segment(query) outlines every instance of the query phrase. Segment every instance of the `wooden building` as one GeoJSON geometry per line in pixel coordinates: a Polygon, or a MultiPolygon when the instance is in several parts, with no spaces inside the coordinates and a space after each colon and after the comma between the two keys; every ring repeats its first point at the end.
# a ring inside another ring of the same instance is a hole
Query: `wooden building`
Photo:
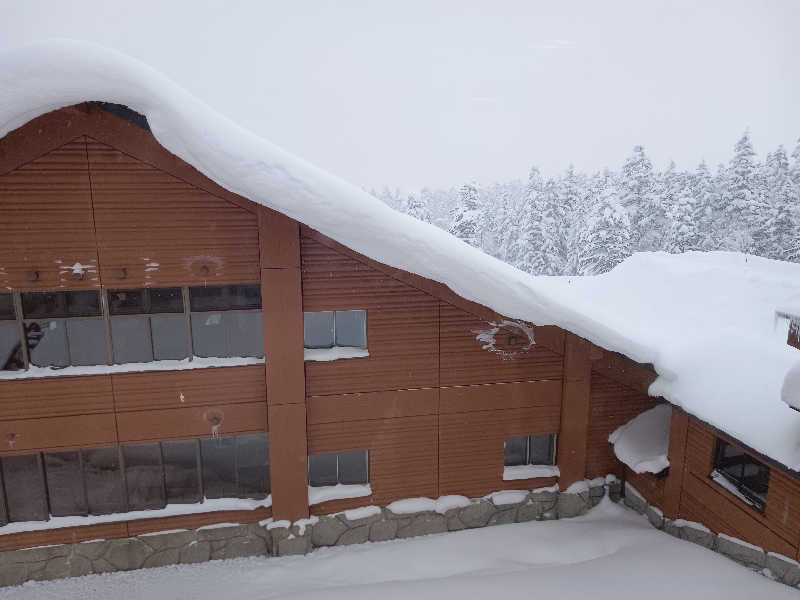
{"type": "Polygon", "coordinates": [[[0,139],[0,462],[0,550],[141,534],[225,522],[254,522],[268,518],[292,520],[369,504],[383,506],[401,498],[455,494],[474,498],[501,489],[533,489],[614,474],[626,478],[669,517],[695,521],[771,550],[800,560],[800,481],[798,474],[744,447],[741,454],[766,468],[767,486],[760,501],[750,502],[710,478],[720,458],[719,444],[738,442],[678,409],[673,410],[668,473],[652,476],[626,472],[607,441],[611,431],[664,400],[647,396],[654,371],[558,328],[514,321],[461,297],[442,284],[374,261],[290,218],[224,189],[158,144],[143,117],[120,105],[84,103],[41,115],[0,139]],[[97,524],[3,533],[4,525],[63,517],[109,514],[121,517],[97,524]],[[223,498],[251,499],[264,505],[251,510],[203,511],[203,504],[223,498]],[[125,513],[194,505],[186,514],[128,518],[125,513]],[[336,497],[336,485],[363,491],[351,498],[336,497]],[[518,478],[508,478],[509,468],[535,466],[518,478]]]}

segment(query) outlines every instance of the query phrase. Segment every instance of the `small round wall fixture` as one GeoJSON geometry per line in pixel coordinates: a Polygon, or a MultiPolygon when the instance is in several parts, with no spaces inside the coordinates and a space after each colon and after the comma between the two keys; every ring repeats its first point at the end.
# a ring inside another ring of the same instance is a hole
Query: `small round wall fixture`
{"type": "Polygon", "coordinates": [[[27,279],[32,282],[34,281],[38,281],[40,277],[40,274],[38,270],[29,270],[27,273],[27,279]]]}

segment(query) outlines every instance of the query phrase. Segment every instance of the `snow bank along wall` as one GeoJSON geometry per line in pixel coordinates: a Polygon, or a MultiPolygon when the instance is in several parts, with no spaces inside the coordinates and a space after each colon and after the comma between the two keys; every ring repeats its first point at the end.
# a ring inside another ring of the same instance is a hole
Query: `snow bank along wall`
{"type": "MultiPolygon", "coordinates": [[[[609,433],[658,401],[645,395],[654,373],[554,327],[533,327],[534,345],[530,345],[524,327],[500,327],[491,350],[479,336],[503,320],[492,311],[456,296],[445,286],[372,261],[286,217],[226,191],[159,146],[144,126],[88,103],[39,117],[0,141],[0,293],[11,293],[14,309],[2,334],[10,337],[24,312],[21,294],[28,292],[248,285],[260,286],[265,366],[253,351],[248,365],[233,358],[207,359],[203,369],[155,362],[132,367],[81,367],[81,372],[0,371],[0,456],[30,457],[28,467],[3,457],[4,487],[0,550],[118,538],[225,523],[254,523],[269,518],[292,521],[368,505],[384,506],[402,498],[458,495],[475,498],[503,489],[530,490],[623,472],[607,441],[609,433]],[[141,504],[154,511],[145,518],[83,516],[48,529],[20,525],[16,505],[39,502],[38,521],[54,513],[55,481],[48,473],[47,456],[81,449],[80,468],[86,450],[234,436],[269,434],[267,489],[242,489],[238,476],[217,472],[222,496],[268,496],[251,510],[181,513],[180,500],[159,514],[170,497],[169,460],[163,449],[154,463],[112,462],[97,466],[83,493],[89,499],[95,489],[118,494],[117,502],[83,502],[83,514],[116,513],[141,504]],[[366,348],[357,358],[304,362],[303,312],[366,310],[366,348]],[[364,451],[368,457],[368,488],[326,491],[331,499],[309,504],[307,457],[364,451]],[[504,441],[510,437],[557,434],[557,471],[526,479],[504,480],[504,441]]],[[[790,557],[797,557],[800,540],[800,483],[790,475],[773,467],[765,515],[757,514],[708,478],[715,433],[676,410],[670,449],[671,470],[665,479],[628,474],[632,484],[671,518],[688,518],[790,557]]],[[[104,340],[112,357],[115,339],[107,326],[104,340]]]]}

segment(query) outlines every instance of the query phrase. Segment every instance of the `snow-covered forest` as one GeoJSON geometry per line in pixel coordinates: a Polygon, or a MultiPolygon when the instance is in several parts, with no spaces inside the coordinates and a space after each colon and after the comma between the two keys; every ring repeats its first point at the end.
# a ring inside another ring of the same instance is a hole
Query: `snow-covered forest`
{"type": "Polygon", "coordinates": [[[781,145],[759,162],[747,131],[734,146],[731,160],[712,169],[702,161],[694,171],[679,171],[672,162],[662,171],[655,170],[643,147],[637,145],[619,170],[585,174],[571,167],[558,176],[545,178],[534,165],[526,181],[516,180],[481,186],[471,181],[456,189],[424,189],[409,195],[387,189],[372,193],[395,208],[447,230],[466,242],[525,271],[545,275],[586,275],[606,272],[633,252],[659,250],[676,253],[692,250],[733,250],[781,260],[800,261],[800,140],[789,156],[781,145]]]}

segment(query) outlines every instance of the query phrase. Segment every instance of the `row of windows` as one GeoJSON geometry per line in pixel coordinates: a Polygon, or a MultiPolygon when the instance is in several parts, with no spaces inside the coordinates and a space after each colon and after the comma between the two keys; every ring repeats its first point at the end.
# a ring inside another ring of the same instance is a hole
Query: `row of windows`
{"type": "Polygon", "coordinates": [[[369,459],[367,450],[357,450],[347,452],[311,455],[308,458],[308,477],[309,485],[313,487],[331,486],[339,484],[348,485],[369,483],[369,459]]]}
{"type": "Polygon", "coordinates": [[[241,436],[86,449],[74,451],[1,457],[0,464],[2,475],[0,501],[0,522],[47,520],[49,516],[96,515],[162,508],[169,503],[200,503],[205,498],[265,498],[270,491],[269,454],[269,441],[267,433],[241,436]]]}
{"type": "Polygon", "coordinates": [[[30,365],[46,367],[82,366],[185,359],[190,356],[207,357],[264,357],[260,285],[232,285],[228,286],[185,287],[98,291],[32,292],[19,294],[19,309],[15,309],[14,295],[0,293],[0,370],[20,370],[30,365]]]}
{"type": "Polygon", "coordinates": [[[504,439],[504,466],[535,465],[555,465],[556,459],[556,450],[557,438],[556,434],[521,436],[504,439]]]}

